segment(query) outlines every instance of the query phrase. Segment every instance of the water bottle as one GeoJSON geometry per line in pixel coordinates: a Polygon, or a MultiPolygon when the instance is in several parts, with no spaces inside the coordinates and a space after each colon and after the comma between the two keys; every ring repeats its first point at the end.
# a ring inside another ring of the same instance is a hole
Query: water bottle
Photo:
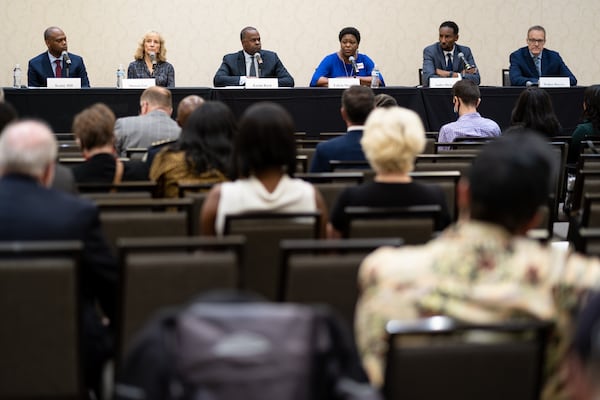
{"type": "Polygon", "coordinates": [[[375,65],[372,71],[371,76],[372,77],[371,84],[371,88],[379,88],[380,84],[379,79],[379,71],[377,66],[375,65]]]}
{"type": "Polygon", "coordinates": [[[119,64],[119,66],[117,70],[117,88],[122,88],[123,84],[123,79],[125,75],[125,70],[124,72],[123,64],[119,64]]]}
{"type": "Polygon", "coordinates": [[[21,80],[22,74],[20,66],[20,64],[16,64],[14,69],[13,72],[13,87],[18,88],[22,87],[21,86],[21,80]]]}

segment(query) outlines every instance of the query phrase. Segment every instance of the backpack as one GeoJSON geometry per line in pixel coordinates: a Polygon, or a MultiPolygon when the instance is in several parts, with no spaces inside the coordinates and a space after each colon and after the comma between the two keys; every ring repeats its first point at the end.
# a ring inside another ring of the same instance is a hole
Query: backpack
{"type": "Polygon", "coordinates": [[[205,400],[253,399],[302,400],[372,400],[380,399],[379,392],[369,385],[352,341],[339,320],[328,308],[261,302],[239,303],[217,303],[195,302],[180,310],[166,311],[147,324],[133,343],[126,355],[115,386],[116,400],[134,399],[205,400]]]}

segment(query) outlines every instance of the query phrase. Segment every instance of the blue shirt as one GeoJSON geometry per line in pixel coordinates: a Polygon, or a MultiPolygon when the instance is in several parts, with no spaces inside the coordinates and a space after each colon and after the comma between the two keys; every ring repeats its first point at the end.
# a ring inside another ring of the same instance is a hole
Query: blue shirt
{"type": "MultiPolygon", "coordinates": [[[[316,69],[310,82],[310,87],[316,87],[318,79],[321,77],[333,78],[344,77],[351,77],[355,76],[353,69],[352,64],[347,64],[341,60],[336,52],[325,57],[316,69]]],[[[358,53],[356,60],[359,70],[357,76],[365,77],[370,76],[375,65],[374,61],[364,54],[358,53]]],[[[380,72],[379,74],[380,86],[385,86],[385,83],[380,72]]]]}
{"type": "Polygon", "coordinates": [[[438,142],[448,143],[453,142],[456,137],[495,137],[500,136],[501,132],[500,128],[497,123],[490,119],[481,117],[481,115],[477,112],[462,115],[457,121],[443,125],[439,131],[438,142]]]}

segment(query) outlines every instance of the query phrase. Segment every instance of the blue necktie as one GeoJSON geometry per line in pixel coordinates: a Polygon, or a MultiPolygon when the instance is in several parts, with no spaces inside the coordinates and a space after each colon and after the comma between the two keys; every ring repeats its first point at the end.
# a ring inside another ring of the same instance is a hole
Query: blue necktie
{"type": "Polygon", "coordinates": [[[447,57],[446,70],[449,71],[453,71],[453,67],[452,62],[451,53],[447,53],[447,57]]]}
{"type": "Polygon", "coordinates": [[[538,73],[538,76],[541,76],[541,61],[539,56],[535,56],[534,58],[534,62],[538,73]]]}

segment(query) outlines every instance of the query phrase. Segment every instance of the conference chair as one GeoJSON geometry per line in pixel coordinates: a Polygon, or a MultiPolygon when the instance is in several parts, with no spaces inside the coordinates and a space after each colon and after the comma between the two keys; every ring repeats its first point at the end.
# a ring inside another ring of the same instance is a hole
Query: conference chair
{"type": "Polygon", "coordinates": [[[366,238],[389,237],[402,238],[406,244],[422,244],[429,241],[440,224],[441,216],[441,207],[437,205],[416,205],[405,207],[346,207],[345,212],[350,221],[348,229],[342,232],[344,238],[366,238]]]}
{"type": "Polygon", "coordinates": [[[148,318],[161,308],[186,303],[203,292],[220,289],[237,289],[241,287],[240,280],[245,239],[239,236],[218,237],[171,237],[129,238],[119,239],[117,243],[120,265],[120,278],[121,286],[118,312],[118,354],[122,356],[134,334],[141,328],[148,318]]]}
{"type": "Polygon", "coordinates": [[[393,320],[386,323],[386,330],[389,337],[383,391],[385,398],[389,400],[393,399],[502,400],[530,400],[539,399],[541,389],[547,343],[552,326],[550,322],[528,321],[513,321],[490,324],[463,324],[444,316],[436,316],[414,322],[393,320]]]}
{"type": "Polygon", "coordinates": [[[244,258],[244,267],[242,273],[243,288],[257,292],[270,300],[277,300],[277,289],[280,281],[279,260],[279,242],[284,239],[310,238],[315,239],[322,236],[321,227],[321,217],[320,212],[254,212],[250,213],[225,215],[224,235],[242,235],[246,237],[246,244],[244,258]]]}
{"type": "Polygon", "coordinates": [[[3,320],[0,332],[0,398],[29,399],[82,399],[84,395],[82,352],[80,346],[81,335],[80,328],[80,295],[79,276],[80,260],[83,244],[78,241],[34,241],[30,242],[0,242],[0,314],[3,320]]]}
{"type": "Polygon", "coordinates": [[[418,68],[418,78],[419,86],[423,86],[423,70],[422,68],[418,68]]]}
{"type": "Polygon", "coordinates": [[[509,73],[509,69],[502,69],[502,74],[501,78],[502,86],[507,87],[511,86],[510,76],[509,73]]]}
{"type": "Polygon", "coordinates": [[[358,297],[357,286],[357,276],[359,267],[366,255],[382,246],[400,247],[403,243],[402,239],[392,238],[372,238],[368,239],[292,239],[280,241],[281,257],[281,272],[278,299],[281,301],[308,304],[322,303],[331,306],[345,320],[349,327],[353,327],[355,305],[358,297]]]}

